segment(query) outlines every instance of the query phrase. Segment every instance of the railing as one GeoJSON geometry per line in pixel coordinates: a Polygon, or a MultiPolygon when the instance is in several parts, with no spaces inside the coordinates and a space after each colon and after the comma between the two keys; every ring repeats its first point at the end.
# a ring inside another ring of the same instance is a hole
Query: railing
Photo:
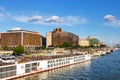
{"type": "Polygon", "coordinates": [[[19,59],[20,64],[21,62],[25,62],[33,61],[42,60],[47,60],[52,59],[61,58],[74,56],[77,54],[69,54],[67,55],[58,55],[46,56],[40,56],[42,55],[38,56],[28,56],[30,57],[26,56],[22,57],[22,59],[19,59]]]}

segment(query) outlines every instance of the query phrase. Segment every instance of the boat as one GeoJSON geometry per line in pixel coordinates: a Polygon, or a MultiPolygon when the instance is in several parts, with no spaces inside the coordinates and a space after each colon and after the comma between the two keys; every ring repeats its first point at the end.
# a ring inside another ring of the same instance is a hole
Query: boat
{"type": "Polygon", "coordinates": [[[91,60],[91,56],[90,54],[86,54],[82,55],[80,54],[78,55],[79,54],[71,56],[66,57],[62,57],[50,59],[44,59],[40,60],[32,61],[21,63],[16,62],[16,63],[10,65],[0,66],[0,80],[9,80],[25,76],[38,73],[41,72],[47,71],[50,70],[57,68],[58,68],[71,65],[82,62],[91,60]]]}

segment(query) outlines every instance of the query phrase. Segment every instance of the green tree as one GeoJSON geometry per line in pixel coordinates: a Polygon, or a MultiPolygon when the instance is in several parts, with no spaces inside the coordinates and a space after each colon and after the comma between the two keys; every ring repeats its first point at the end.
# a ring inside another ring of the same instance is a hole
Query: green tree
{"type": "Polygon", "coordinates": [[[13,51],[15,55],[20,55],[24,53],[24,51],[25,51],[23,46],[21,45],[17,46],[16,49],[15,47],[13,51]]]}
{"type": "Polygon", "coordinates": [[[1,46],[2,50],[6,50],[5,51],[9,50],[8,46],[4,45],[5,46],[1,46]]]}
{"type": "Polygon", "coordinates": [[[89,41],[89,44],[92,45],[96,45],[97,46],[98,45],[100,41],[99,40],[95,38],[91,38],[89,41]]]}
{"type": "Polygon", "coordinates": [[[71,47],[74,49],[77,49],[81,47],[79,45],[75,45],[71,47]]]}
{"type": "Polygon", "coordinates": [[[65,43],[67,42],[63,43],[63,44],[59,46],[62,48],[72,47],[72,44],[70,43],[65,43]]]}
{"type": "Polygon", "coordinates": [[[0,48],[0,52],[2,49],[3,48],[0,48]]]}
{"type": "Polygon", "coordinates": [[[107,47],[105,46],[107,45],[104,44],[100,45],[100,47],[107,47]]]}
{"type": "Polygon", "coordinates": [[[46,49],[46,47],[45,46],[42,46],[38,47],[38,49],[46,49]]]}
{"type": "Polygon", "coordinates": [[[91,48],[92,48],[96,47],[93,45],[88,46],[91,48]]]}

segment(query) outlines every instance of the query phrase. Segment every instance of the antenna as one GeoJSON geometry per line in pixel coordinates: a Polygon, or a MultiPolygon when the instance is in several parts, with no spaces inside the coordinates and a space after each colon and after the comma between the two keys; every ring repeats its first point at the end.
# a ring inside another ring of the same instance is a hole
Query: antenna
{"type": "Polygon", "coordinates": [[[110,41],[109,45],[111,46],[112,41],[110,41]]]}

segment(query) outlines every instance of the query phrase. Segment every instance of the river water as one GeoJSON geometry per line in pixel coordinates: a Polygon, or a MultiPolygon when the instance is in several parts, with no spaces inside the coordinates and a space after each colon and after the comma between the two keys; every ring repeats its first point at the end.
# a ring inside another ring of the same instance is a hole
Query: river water
{"type": "Polygon", "coordinates": [[[112,53],[105,56],[97,57],[93,59],[90,61],[85,62],[76,64],[74,65],[69,66],[65,67],[52,70],[40,73],[39,73],[32,75],[16,79],[14,80],[120,80],[120,51],[114,51],[116,52],[112,52],[112,53]]]}

